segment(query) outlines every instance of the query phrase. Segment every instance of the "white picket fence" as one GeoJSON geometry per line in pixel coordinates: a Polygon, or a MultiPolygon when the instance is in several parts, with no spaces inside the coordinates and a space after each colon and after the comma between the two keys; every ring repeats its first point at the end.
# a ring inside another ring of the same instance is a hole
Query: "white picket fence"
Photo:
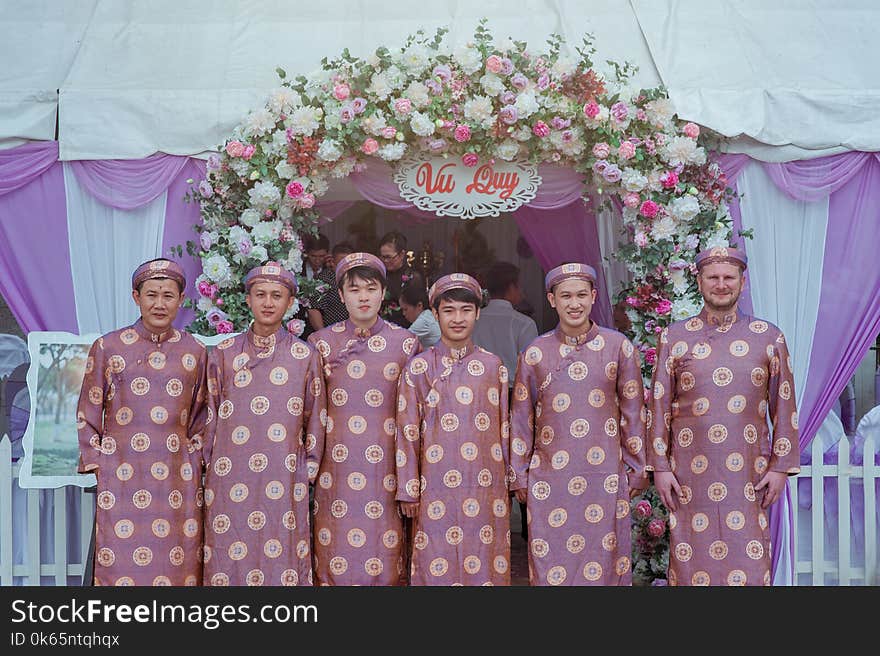
{"type": "MultiPolygon", "coordinates": [[[[812,448],[812,465],[802,466],[801,473],[790,481],[794,500],[795,576],[796,583],[810,585],[880,585],[880,565],[878,561],[878,536],[876,483],[880,478],[880,467],[875,462],[874,437],[868,437],[862,446],[863,457],[861,466],[850,464],[850,440],[843,436],[837,444],[838,464],[823,464],[823,445],[815,439],[812,448]],[[826,525],[825,479],[835,479],[837,517],[836,530],[826,525]],[[811,507],[806,510],[797,506],[797,486],[807,481],[811,483],[811,507]],[[851,518],[853,492],[863,496],[863,517],[851,518]],[[864,528],[860,544],[854,544],[854,529],[860,520],[864,528]],[[854,545],[859,558],[855,563],[850,556],[854,545]],[[835,544],[828,548],[829,536],[835,537],[835,544]],[[806,532],[802,524],[809,521],[810,532],[806,532]],[[809,540],[802,539],[805,534],[810,536],[809,540]]],[[[17,486],[18,464],[11,464],[11,448],[9,440],[4,435],[0,442],[0,585],[9,586],[17,579],[27,585],[40,585],[43,577],[51,577],[54,585],[68,585],[68,577],[82,578],[93,522],[94,496],[80,490],[83,511],[80,518],[80,561],[68,563],[68,534],[73,519],[67,516],[66,490],[62,488],[52,491],[50,499],[54,502],[54,563],[41,563],[40,497],[42,490],[27,490],[27,542],[24,564],[15,564],[13,558],[13,485],[17,486]]]]}

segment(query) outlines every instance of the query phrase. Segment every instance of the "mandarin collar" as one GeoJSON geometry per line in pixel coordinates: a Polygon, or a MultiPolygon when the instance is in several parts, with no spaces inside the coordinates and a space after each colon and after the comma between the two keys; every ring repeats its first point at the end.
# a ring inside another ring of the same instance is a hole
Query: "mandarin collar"
{"type": "Polygon", "coordinates": [[[381,332],[384,327],[385,323],[381,317],[377,317],[376,322],[370,328],[366,329],[359,328],[349,319],[345,319],[346,331],[354,334],[358,339],[367,339],[381,332]]]}
{"type": "Polygon", "coordinates": [[[720,332],[727,332],[737,322],[742,320],[745,316],[738,308],[734,311],[725,314],[721,320],[715,317],[710,315],[705,305],[698,316],[703,322],[703,324],[720,332]]]}
{"type": "Polygon", "coordinates": [[[462,361],[475,351],[475,345],[470,338],[463,348],[452,348],[445,344],[442,340],[438,341],[434,347],[441,357],[448,358],[454,362],[462,361]]]}
{"type": "Polygon", "coordinates": [[[586,332],[574,337],[565,334],[559,325],[556,326],[555,332],[557,339],[563,344],[571,346],[581,346],[592,340],[598,335],[599,327],[597,323],[591,320],[591,326],[586,332]]]}
{"type": "Polygon", "coordinates": [[[159,334],[154,333],[147,329],[141,318],[136,321],[132,327],[139,335],[139,336],[147,341],[158,344],[164,343],[180,333],[172,326],[167,330],[159,334]]]}

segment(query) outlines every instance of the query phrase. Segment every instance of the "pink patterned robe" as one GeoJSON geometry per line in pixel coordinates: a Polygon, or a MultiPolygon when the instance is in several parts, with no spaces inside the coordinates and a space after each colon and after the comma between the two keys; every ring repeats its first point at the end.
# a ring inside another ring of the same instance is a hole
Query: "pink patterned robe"
{"type": "Polygon", "coordinates": [[[219,344],[209,355],[208,382],[210,414],[205,451],[206,470],[205,571],[205,585],[312,585],[308,484],[315,479],[323,450],[327,403],[316,350],[283,328],[273,335],[261,338],[251,330],[219,344]]]}
{"type": "Polygon", "coordinates": [[[509,470],[508,374],[499,357],[471,344],[460,350],[452,350],[441,341],[428,350],[412,359],[399,386],[397,449],[398,501],[418,503],[411,568],[411,585],[510,585],[510,522],[507,478],[509,470]]]}
{"type": "Polygon", "coordinates": [[[200,461],[205,417],[204,388],[206,349],[189,334],[172,328],[160,336],[150,333],[139,319],[133,326],[103,335],[92,346],[88,356],[77,413],[80,450],[80,472],[93,472],[97,475],[96,544],[94,584],[98,585],[200,585],[202,578],[202,497],[200,461]]]}
{"type": "Polygon", "coordinates": [[[530,585],[631,585],[631,527],[628,477],[645,477],[645,416],[642,381],[638,358],[631,343],[621,333],[595,325],[579,338],[569,338],[558,328],[537,338],[519,357],[511,411],[512,436],[511,459],[515,475],[511,489],[527,489],[530,585]]]}
{"type": "Polygon", "coordinates": [[[403,576],[404,534],[402,519],[395,498],[397,483],[394,466],[395,413],[397,406],[397,382],[405,363],[418,347],[418,340],[412,333],[380,318],[370,330],[362,331],[347,320],[313,333],[308,340],[319,352],[328,398],[326,441],[315,491],[314,526],[315,573],[317,585],[399,585],[403,576]]]}
{"type": "Polygon", "coordinates": [[[789,474],[799,472],[797,415],[790,358],[783,333],[770,323],[739,313],[720,326],[712,322],[705,310],[700,315],[673,324],[661,333],[653,379],[653,404],[650,433],[653,445],[648,450],[648,466],[655,471],[674,471],[684,493],[677,512],[670,514],[670,562],[668,574],[669,585],[770,585],[771,548],[767,514],[760,506],[764,493],[754,489],[768,469],[789,474]],[[773,424],[772,439],[767,424],[768,412],[773,424]]]}

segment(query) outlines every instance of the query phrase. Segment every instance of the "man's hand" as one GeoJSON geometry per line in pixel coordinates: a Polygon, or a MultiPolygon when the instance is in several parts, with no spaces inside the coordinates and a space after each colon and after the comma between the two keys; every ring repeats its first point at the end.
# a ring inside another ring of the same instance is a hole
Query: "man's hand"
{"type": "Polygon", "coordinates": [[[677,500],[682,496],[682,491],[675,475],[671,472],[654,472],[654,483],[663,503],[671,513],[676,511],[678,506],[677,500]]]}
{"type": "Polygon", "coordinates": [[[786,473],[780,472],[768,471],[755,488],[756,491],[766,488],[766,490],[761,505],[763,509],[767,508],[778,500],[782,494],[788,477],[786,473]]]}
{"type": "Polygon", "coordinates": [[[526,503],[528,495],[528,490],[524,488],[520,489],[514,490],[515,499],[520,503],[526,503]]]}
{"type": "Polygon", "coordinates": [[[419,507],[419,502],[403,502],[399,502],[401,511],[404,516],[408,518],[414,518],[417,516],[419,507]]]}

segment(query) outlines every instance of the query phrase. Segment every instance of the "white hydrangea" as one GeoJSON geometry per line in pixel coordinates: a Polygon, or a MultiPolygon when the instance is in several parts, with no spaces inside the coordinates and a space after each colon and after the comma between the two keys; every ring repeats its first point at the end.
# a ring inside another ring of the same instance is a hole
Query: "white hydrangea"
{"type": "Polygon", "coordinates": [[[511,137],[516,140],[522,142],[527,141],[532,137],[531,129],[527,126],[521,126],[511,133],[511,137]]]}
{"type": "Polygon", "coordinates": [[[523,119],[527,118],[539,110],[540,108],[538,101],[534,93],[530,91],[526,91],[519,94],[515,102],[515,106],[517,110],[519,119],[523,119]]]}
{"type": "Polygon", "coordinates": [[[363,119],[361,123],[365,131],[375,136],[381,135],[382,130],[387,126],[386,119],[384,115],[380,110],[374,114],[363,119]]]}
{"type": "Polygon", "coordinates": [[[249,113],[244,122],[244,133],[250,137],[258,137],[263,135],[274,129],[276,122],[276,117],[268,109],[258,109],[249,113]]]}
{"type": "Polygon", "coordinates": [[[261,219],[261,214],[256,209],[248,208],[242,212],[239,219],[239,223],[248,227],[252,227],[258,224],[261,219]]]}
{"type": "Polygon", "coordinates": [[[670,280],[673,284],[673,289],[675,294],[680,296],[686,292],[689,286],[689,282],[686,275],[685,271],[681,269],[675,269],[670,271],[670,280]]]}
{"type": "Polygon", "coordinates": [[[432,135],[435,130],[435,122],[426,114],[417,111],[412,114],[410,121],[410,126],[415,134],[424,137],[432,135]]]}
{"type": "Polygon", "coordinates": [[[401,89],[406,82],[407,76],[401,69],[396,66],[391,66],[384,72],[389,85],[394,89],[401,89]]]}
{"type": "Polygon", "coordinates": [[[453,56],[455,60],[465,73],[469,75],[474,73],[480,69],[483,64],[480,52],[475,47],[465,44],[457,47],[453,52],[453,56]]]}
{"type": "Polygon", "coordinates": [[[288,118],[287,125],[293,134],[307,136],[311,136],[319,126],[320,115],[318,109],[310,106],[306,106],[295,109],[288,118]]]}
{"type": "Polygon", "coordinates": [[[465,119],[478,123],[482,125],[486,121],[492,119],[493,105],[491,99],[485,96],[474,96],[465,102],[464,107],[464,115],[465,119]]]}
{"type": "Polygon", "coordinates": [[[269,258],[267,249],[263,245],[258,245],[253,248],[249,256],[251,260],[257,263],[262,263],[266,262],[269,258]]]}
{"type": "Polygon", "coordinates": [[[505,85],[502,79],[493,73],[485,73],[480,79],[480,83],[485,92],[492,96],[497,96],[505,90],[505,85]]]}
{"type": "Polygon", "coordinates": [[[698,303],[686,297],[674,299],[671,312],[673,320],[678,321],[683,320],[696,315],[702,310],[702,303],[698,303]]]}
{"type": "Polygon", "coordinates": [[[677,229],[677,225],[674,219],[669,216],[663,216],[663,217],[655,221],[654,222],[651,229],[651,235],[658,240],[667,240],[672,238],[676,233],[677,229]]]}
{"type": "Polygon", "coordinates": [[[721,227],[713,233],[707,236],[703,239],[702,250],[718,247],[728,247],[730,246],[727,235],[728,231],[726,227],[721,227]]]}
{"type": "Polygon", "coordinates": [[[382,159],[386,161],[396,161],[402,158],[407,148],[406,144],[402,142],[397,142],[395,143],[385,145],[379,148],[377,152],[382,159]]]}
{"type": "Polygon", "coordinates": [[[260,146],[263,151],[270,156],[280,156],[281,154],[286,152],[288,146],[286,130],[282,130],[273,131],[271,139],[262,142],[260,146]]]}
{"type": "Polygon", "coordinates": [[[281,192],[272,182],[257,181],[252,189],[247,192],[250,199],[250,205],[255,209],[262,212],[277,204],[281,197],[281,192]]]}
{"type": "Polygon", "coordinates": [[[319,146],[317,151],[317,155],[319,159],[330,162],[338,160],[341,156],[343,151],[337,142],[329,139],[324,139],[319,146]]]}
{"type": "Polygon", "coordinates": [[[275,171],[279,178],[283,180],[290,180],[296,173],[296,171],[292,165],[285,160],[281,160],[275,167],[275,171]]]}
{"type": "Polygon", "coordinates": [[[233,247],[242,241],[250,239],[250,234],[247,230],[240,226],[234,226],[229,229],[228,238],[229,243],[233,245],[233,247]]]}
{"type": "Polygon", "coordinates": [[[311,179],[311,185],[312,193],[317,196],[322,196],[326,193],[328,188],[328,184],[325,178],[321,176],[316,176],[311,179]]]}
{"type": "Polygon", "coordinates": [[[204,313],[210,311],[214,306],[213,302],[209,297],[200,296],[197,302],[197,308],[199,311],[204,313]]]}
{"type": "Polygon", "coordinates": [[[700,210],[698,199],[691,195],[684,196],[675,198],[669,205],[668,209],[671,215],[675,217],[678,221],[687,222],[691,220],[699,214],[700,210]]]}
{"type": "Polygon", "coordinates": [[[202,260],[203,268],[203,272],[206,276],[220,287],[228,287],[232,282],[232,272],[228,261],[221,255],[213,255],[202,260]]]}
{"type": "Polygon", "coordinates": [[[274,114],[287,113],[302,104],[299,94],[287,87],[279,87],[270,92],[267,102],[268,107],[274,114]]]}
{"type": "Polygon", "coordinates": [[[300,272],[302,268],[302,253],[299,249],[294,247],[289,252],[287,257],[284,262],[285,268],[294,272],[300,272]]]}
{"type": "Polygon", "coordinates": [[[516,158],[518,154],[520,146],[517,142],[511,139],[507,139],[496,147],[496,153],[499,158],[510,161],[516,158]]]}
{"type": "Polygon", "coordinates": [[[645,106],[645,111],[649,122],[656,127],[661,128],[669,127],[675,114],[674,106],[670,100],[666,98],[659,98],[649,102],[645,106]]]}
{"type": "Polygon", "coordinates": [[[622,172],[621,183],[624,188],[630,192],[640,192],[648,186],[648,178],[642,174],[639,170],[630,167],[626,167],[622,172]]]}
{"type": "Polygon", "coordinates": [[[575,61],[568,56],[562,55],[557,60],[550,69],[556,79],[572,75],[576,71],[577,65],[575,61]]]}
{"type": "Polygon", "coordinates": [[[346,177],[352,173],[356,164],[356,158],[349,157],[340,161],[331,171],[331,176],[337,179],[341,179],[346,177]]]}
{"type": "Polygon", "coordinates": [[[416,108],[425,108],[430,102],[429,90],[426,85],[418,81],[413,81],[404,92],[403,96],[409,99],[416,108]]]}
{"type": "Polygon", "coordinates": [[[403,53],[399,60],[401,65],[405,68],[410,75],[418,75],[426,69],[429,63],[429,55],[427,47],[423,44],[417,43],[412,43],[403,53]]]}
{"type": "Polygon", "coordinates": [[[228,162],[229,167],[240,177],[246,176],[249,172],[250,166],[249,162],[243,159],[239,158],[234,158],[228,162]]]}
{"type": "Polygon", "coordinates": [[[706,162],[706,156],[705,151],[702,147],[698,147],[695,140],[685,136],[677,136],[672,138],[661,148],[661,154],[666,162],[674,166],[680,164],[692,164],[701,165],[706,162]]]}
{"type": "Polygon", "coordinates": [[[264,245],[268,243],[277,241],[280,236],[283,226],[280,221],[275,220],[271,221],[263,221],[253,228],[252,235],[254,242],[258,245],[264,245]]]}
{"type": "Polygon", "coordinates": [[[323,121],[326,131],[333,131],[339,129],[342,125],[341,117],[338,111],[334,112],[329,112],[325,110],[323,121]]]}

